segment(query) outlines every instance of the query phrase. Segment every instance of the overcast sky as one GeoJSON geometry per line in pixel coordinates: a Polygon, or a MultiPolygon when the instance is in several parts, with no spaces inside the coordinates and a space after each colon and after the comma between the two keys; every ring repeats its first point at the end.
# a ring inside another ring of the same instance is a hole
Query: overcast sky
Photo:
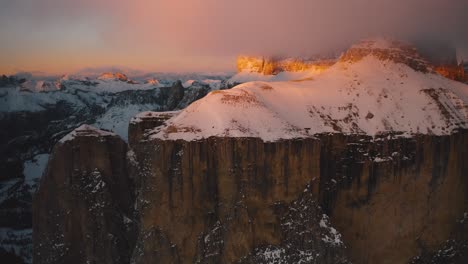
{"type": "Polygon", "coordinates": [[[18,71],[39,71],[51,73],[67,73],[90,67],[119,66],[150,71],[226,71],[235,69],[235,58],[238,54],[285,55],[308,55],[328,52],[346,47],[356,40],[371,36],[388,36],[404,39],[435,39],[449,42],[458,48],[461,57],[468,58],[468,0],[158,0],[6,0],[0,0],[0,72],[9,74],[18,71]]]}

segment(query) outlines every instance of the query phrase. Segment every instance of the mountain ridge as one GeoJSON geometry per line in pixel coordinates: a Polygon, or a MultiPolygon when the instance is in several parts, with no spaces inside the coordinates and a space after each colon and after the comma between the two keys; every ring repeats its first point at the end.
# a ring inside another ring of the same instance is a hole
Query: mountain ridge
{"type": "Polygon", "coordinates": [[[309,79],[285,82],[250,82],[239,85],[232,89],[212,92],[202,99],[192,104],[168,121],[166,127],[160,127],[154,130],[152,138],[195,140],[212,136],[259,137],[268,141],[273,140],[312,136],[317,133],[376,134],[389,132],[409,135],[422,133],[439,135],[448,134],[455,130],[467,128],[468,112],[468,85],[450,80],[436,74],[427,62],[418,55],[414,48],[403,44],[386,41],[382,42],[364,42],[352,47],[341,57],[340,61],[325,71],[309,79]]]}

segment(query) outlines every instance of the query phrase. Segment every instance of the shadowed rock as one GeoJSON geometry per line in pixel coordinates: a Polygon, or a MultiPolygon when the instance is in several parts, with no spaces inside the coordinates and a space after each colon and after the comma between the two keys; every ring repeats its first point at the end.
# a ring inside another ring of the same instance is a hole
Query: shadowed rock
{"type": "Polygon", "coordinates": [[[127,146],[125,142],[114,134],[87,126],[82,126],[69,134],[55,146],[45,173],[42,178],[39,190],[34,198],[33,209],[33,229],[34,263],[128,263],[130,254],[134,244],[132,215],[133,197],[132,183],[127,174],[126,156],[127,146]]]}
{"type": "MultiPolygon", "coordinates": [[[[196,141],[151,140],[132,145],[141,168],[135,177],[140,181],[138,204],[140,215],[140,229],[138,254],[134,254],[133,263],[152,263],[161,253],[169,263],[233,263],[239,261],[246,263],[268,263],[266,255],[276,253],[284,263],[297,263],[304,252],[320,254],[306,263],[345,263],[348,257],[354,263],[406,263],[419,254],[437,251],[458,228],[457,221],[468,209],[468,183],[466,176],[467,134],[465,130],[449,136],[436,136],[422,135],[411,138],[403,138],[389,134],[374,138],[366,136],[318,135],[314,138],[267,142],[254,138],[212,138],[196,141]],[[327,237],[317,227],[322,219],[321,211],[340,235],[347,249],[329,247],[318,242],[327,237]],[[287,215],[297,228],[285,229],[287,215]],[[311,196],[305,200],[303,193],[308,184],[311,196]],[[147,236],[158,229],[159,242],[155,243],[155,236],[147,236]],[[303,208],[314,205],[322,208],[309,211],[303,208]],[[295,201],[306,206],[297,208],[295,201]],[[303,233],[310,234],[301,239],[303,233]]],[[[465,244],[467,237],[457,239],[465,244]]]]}

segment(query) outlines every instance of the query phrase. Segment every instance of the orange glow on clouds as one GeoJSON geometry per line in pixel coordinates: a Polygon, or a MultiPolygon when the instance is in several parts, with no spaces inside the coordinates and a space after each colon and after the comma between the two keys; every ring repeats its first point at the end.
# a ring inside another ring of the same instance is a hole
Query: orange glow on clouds
{"type": "Polygon", "coordinates": [[[468,38],[465,33],[467,18],[464,11],[464,0],[441,1],[437,0],[394,1],[384,0],[369,1],[365,0],[334,1],[322,0],[133,0],[14,0],[3,4],[0,13],[0,73],[12,73],[18,71],[39,71],[55,73],[71,72],[87,67],[120,66],[151,71],[216,71],[235,70],[235,59],[238,54],[281,55],[306,55],[344,48],[362,37],[378,35],[396,35],[400,37],[411,37],[428,34],[447,39],[453,39],[462,47],[468,47],[468,38]]]}

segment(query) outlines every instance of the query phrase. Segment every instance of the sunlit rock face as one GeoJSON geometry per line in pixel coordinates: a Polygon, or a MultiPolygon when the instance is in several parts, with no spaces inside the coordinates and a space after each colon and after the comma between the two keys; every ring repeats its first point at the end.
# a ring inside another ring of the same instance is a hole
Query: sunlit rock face
{"type": "Polygon", "coordinates": [[[118,80],[123,81],[125,82],[129,80],[127,76],[125,74],[118,72],[114,73],[110,72],[108,72],[101,74],[98,78],[98,79],[103,80],[118,80]]]}
{"type": "Polygon", "coordinates": [[[464,82],[466,78],[463,64],[457,62],[455,49],[450,49],[444,48],[443,51],[431,49],[422,49],[421,52],[412,45],[399,41],[387,39],[371,39],[362,41],[356,45],[352,46],[348,51],[344,53],[340,59],[340,61],[346,61],[355,62],[371,54],[383,60],[390,60],[394,62],[406,64],[415,70],[425,72],[429,72],[433,71],[447,78],[458,81],[464,82]]]}
{"type": "Polygon", "coordinates": [[[458,81],[464,82],[468,82],[468,77],[465,72],[463,65],[464,64],[447,64],[443,65],[439,65],[435,67],[435,71],[444,77],[458,81]]]}
{"type": "Polygon", "coordinates": [[[146,80],[145,79],[145,84],[160,85],[160,83],[157,79],[153,78],[151,78],[146,80]]]}
{"type": "MultiPolygon", "coordinates": [[[[439,46],[428,48],[428,44],[422,45],[417,45],[418,50],[411,44],[395,40],[382,38],[372,38],[364,40],[348,49],[341,57],[339,61],[346,61],[355,62],[370,54],[374,55],[384,60],[391,60],[395,62],[406,64],[416,70],[425,72],[434,71],[443,76],[450,79],[463,82],[468,82],[468,78],[462,63],[457,62],[455,49],[444,46],[439,46]]],[[[330,59],[311,60],[296,58],[289,58],[285,59],[272,57],[254,56],[239,56],[237,59],[237,68],[238,72],[250,72],[261,73],[265,75],[274,75],[283,72],[297,72],[311,70],[320,72],[327,69],[337,61],[330,59]]]]}
{"type": "Polygon", "coordinates": [[[417,45],[418,49],[422,55],[428,59],[428,60],[434,67],[435,72],[447,78],[458,81],[463,82],[467,81],[465,71],[463,66],[463,62],[460,62],[457,57],[457,50],[452,45],[440,41],[430,40],[420,41],[417,45]]]}
{"type": "Polygon", "coordinates": [[[331,66],[335,62],[332,60],[306,60],[294,58],[284,59],[262,57],[244,56],[239,56],[237,59],[237,66],[238,72],[244,72],[242,71],[261,73],[265,75],[274,75],[280,72],[295,72],[311,70],[318,71],[322,71],[326,69],[331,66]]]}
{"type": "Polygon", "coordinates": [[[133,210],[133,191],[132,182],[128,177],[126,160],[127,146],[124,141],[112,133],[95,129],[89,126],[82,126],[72,132],[55,146],[38,191],[34,198],[33,211],[33,231],[34,263],[128,263],[134,243],[132,214],[133,210]]]}

